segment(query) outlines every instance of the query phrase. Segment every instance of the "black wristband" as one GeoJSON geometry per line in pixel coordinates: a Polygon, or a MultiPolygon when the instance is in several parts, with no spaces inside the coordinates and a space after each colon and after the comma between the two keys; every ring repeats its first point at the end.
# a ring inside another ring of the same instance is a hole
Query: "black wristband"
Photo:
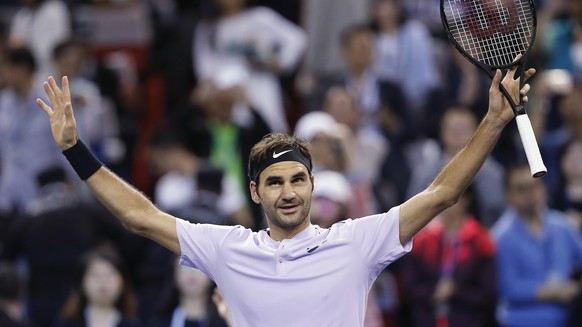
{"type": "Polygon", "coordinates": [[[77,140],[76,144],[70,148],[63,151],[62,152],[69,162],[75,171],[82,180],[86,180],[101,168],[104,165],[95,157],[81,140],[77,140]]]}

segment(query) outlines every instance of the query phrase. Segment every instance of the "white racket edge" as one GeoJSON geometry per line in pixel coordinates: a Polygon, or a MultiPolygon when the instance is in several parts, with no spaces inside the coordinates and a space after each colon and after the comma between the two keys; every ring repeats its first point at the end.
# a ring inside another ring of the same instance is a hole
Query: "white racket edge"
{"type": "Polygon", "coordinates": [[[531,122],[527,114],[516,115],[516,121],[521,139],[526,155],[530,168],[532,177],[537,178],[546,175],[547,169],[544,164],[532,127],[531,122]]]}

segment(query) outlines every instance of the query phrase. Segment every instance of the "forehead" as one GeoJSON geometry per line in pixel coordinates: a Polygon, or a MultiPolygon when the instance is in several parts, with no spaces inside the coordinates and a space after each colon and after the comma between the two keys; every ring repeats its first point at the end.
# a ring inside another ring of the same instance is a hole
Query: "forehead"
{"type": "Polygon", "coordinates": [[[260,174],[260,180],[264,180],[270,177],[280,177],[284,178],[293,176],[299,173],[303,172],[308,175],[308,171],[306,166],[301,163],[294,161],[281,161],[283,162],[278,162],[269,166],[263,170],[260,174]]]}
{"type": "Polygon", "coordinates": [[[540,185],[542,183],[540,179],[531,177],[530,171],[528,167],[524,167],[516,170],[512,171],[508,181],[508,186],[511,188],[517,188],[532,187],[540,185]]]}

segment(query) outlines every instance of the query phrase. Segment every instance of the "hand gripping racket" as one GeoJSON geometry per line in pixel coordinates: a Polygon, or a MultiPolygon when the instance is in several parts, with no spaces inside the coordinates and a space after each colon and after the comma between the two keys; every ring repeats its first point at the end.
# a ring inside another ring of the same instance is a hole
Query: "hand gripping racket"
{"type": "MultiPolygon", "coordinates": [[[[484,71],[493,79],[496,69],[507,69],[517,66],[520,72],[520,89],[524,82],[523,77],[528,53],[532,46],[535,38],[537,21],[535,8],[532,0],[440,0],[441,19],[451,41],[458,51],[472,63],[484,71]],[[516,60],[518,54],[522,56],[516,60]]],[[[500,89],[512,107],[516,115],[516,122],[533,177],[540,177],[546,174],[547,170],[543,162],[531,123],[527,115],[521,96],[517,105],[504,87],[500,84],[500,89]]]]}

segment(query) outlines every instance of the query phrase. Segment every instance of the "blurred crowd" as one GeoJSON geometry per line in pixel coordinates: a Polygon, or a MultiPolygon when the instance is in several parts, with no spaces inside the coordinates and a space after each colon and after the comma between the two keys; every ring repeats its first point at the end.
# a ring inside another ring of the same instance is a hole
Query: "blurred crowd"
{"type": "MultiPolygon", "coordinates": [[[[490,79],[452,48],[440,20],[437,0],[2,0],[0,10],[0,326],[227,326],[228,320],[213,282],[199,271],[178,266],[178,257],[151,241],[131,234],[87,192],[53,142],[48,119],[35,103],[36,98],[46,99],[41,83],[49,76],[69,76],[79,134],[101,161],[148,196],[163,210],[194,223],[237,224],[256,230],[267,228],[262,210],[250,200],[246,167],[251,146],[269,132],[291,133],[310,141],[315,179],[311,221],[325,228],[348,217],[356,218],[391,209],[426,188],[444,165],[468,142],[487,110],[490,79]]],[[[509,125],[461,201],[441,214],[415,237],[413,251],[383,271],[370,292],[365,326],[582,326],[581,274],[582,270],[582,0],[537,0],[537,36],[528,63],[537,70],[527,108],[549,173],[542,179],[532,179],[515,123],[509,125]]]]}

